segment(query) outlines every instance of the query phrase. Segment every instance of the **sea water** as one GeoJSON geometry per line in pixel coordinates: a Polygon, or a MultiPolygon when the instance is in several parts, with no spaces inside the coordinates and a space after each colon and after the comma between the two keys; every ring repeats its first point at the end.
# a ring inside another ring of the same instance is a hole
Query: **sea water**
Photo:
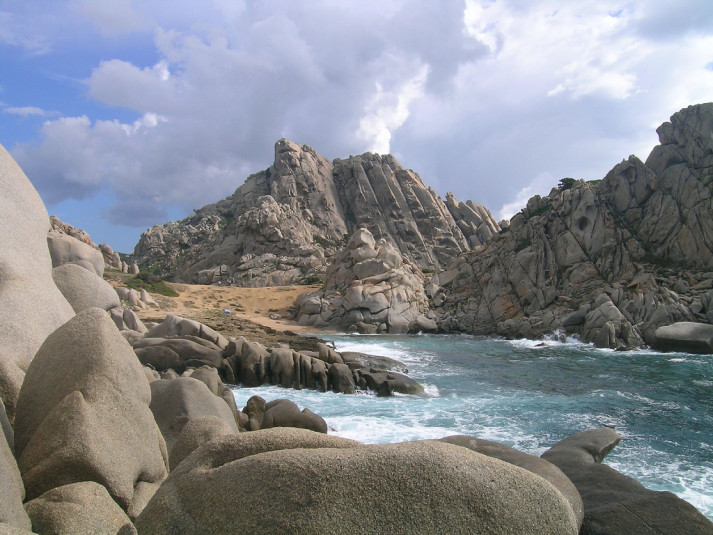
{"type": "Polygon", "coordinates": [[[425,386],[425,394],[381,398],[369,393],[347,395],[276,387],[236,388],[234,392],[238,406],[243,407],[251,395],[258,394],[268,400],[286,398],[323,416],[332,434],[369,443],[386,443],[464,434],[503,443],[537,456],[563,438],[580,431],[607,426],[617,431],[624,438],[603,462],[655,490],[668,490],[693,504],[709,518],[713,517],[713,356],[645,351],[619,352],[599,350],[575,340],[515,341],[459,335],[369,336],[321,336],[335,344],[337,351],[355,351],[394,358],[408,365],[410,376],[425,386]]]}

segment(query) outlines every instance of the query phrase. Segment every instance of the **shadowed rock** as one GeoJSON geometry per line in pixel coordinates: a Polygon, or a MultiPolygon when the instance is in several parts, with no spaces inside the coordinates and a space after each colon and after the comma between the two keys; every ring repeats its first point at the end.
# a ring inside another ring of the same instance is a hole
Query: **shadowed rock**
{"type": "Polygon", "coordinates": [[[653,343],[653,348],[663,351],[674,351],[704,354],[713,354],[713,325],[707,324],[688,322],[678,322],[671,325],[659,327],[655,331],[653,343]]]}
{"type": "Polygon", "coordinates": [[[84,481],[55,488],[27,503],[25,507],[32,521],[32,530],[40,534],[115,535],[123,529],[122,534],[128,535],[136,531],[130,519],[111,497],[104,487],[92,481],[84,481]]]}
{"type": "Polygon", "coordinates": [[[261,429],[266,429],[276,427],[290,427],[307,429],[326,434],[328,430],[327,425],[324,419],[306,408],[302,412],[294,402],[284,399],[279,399],[267,403],[265,409],[261,424],[261,429]]]}
{"type": "Polygon", "coordinates": [[[229,435],[235,433],[234,429],[223,420],[215,416],[202,416],[188,421],[180,433],[170,454],[170,469],[173,471],[180,463],[184,459],[196,449],[205,443],[222,436],[229,435]]]}
{"type": "Polygon", "coordinates": [[[603,428],[583,432],[570,436],[559,442],[543,454],[542,458],[552,463],[562,470],[576,487],[582,498],[584,507],[584,519],[581,530],[582,535],[606,533],[633,533],[681,535],[713,534],[713,524],[693,506],[669,492],[651,491],[636,481],[603,464],[599,464],[622,438],[613,429],[603,428]]]}

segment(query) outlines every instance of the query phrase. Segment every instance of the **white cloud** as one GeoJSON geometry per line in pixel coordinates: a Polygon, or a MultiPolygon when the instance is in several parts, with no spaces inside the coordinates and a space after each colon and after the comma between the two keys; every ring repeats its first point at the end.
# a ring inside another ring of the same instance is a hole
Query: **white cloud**
{"type": "Polygon", "coordinates": [[[535,177],[532,181],[518,192],[512,201],[503,204],[497,212],[497,216],[499,220],[508,220],[525,206],[528,200],[535,195],[539,195],[544,196],[548,194],[557,182],[550,173],[541,173],[535,177]]]}
{"type": "Polygon", "coordinates": [[[45,122],[39,140],[19,146],[13,151],[46,199],[85,198],[98,189],[110,187],[118,201],[111,213],[115,221],[147,221],[170,205],[194,208],[231,193],[248,174],[271,164],[273,141],[284,136],[310,145],[329,158],[368,151],[395,152],[429,184],[506,212],[518,211],[535,188],[532,176],[601,178],[611,166],[634,151],[643,159],[655,141],[654,128],[683,106],[712,98],[713,74],[709,67],[713,48],[712,9],[687,0],[686,9],[701,16],[683,17],[645,0],[559,1],[477,1],[365,0],[357,3],[316,0],[309,3],[285,0],[199,3],[176,0],[168,10],[159,0],[95,2],[74,0],[57,4],[73,9],[77,39],[58,37],[69,34],[60,8],[48,7],[44,33],[15,13],[0,15],[0,39],[35,51],[82,45],[91,37],[107,47],[114,42],[129,43],[132,36],[152,36],[154,48],[135,57],[118,53],[86,67],[86,94],[111,118],[113,108],[121,108],[122,120],[98,120],[93,117],[61,117],[45,122]],[[24,28],[25,45],[20,45],[15,29],[24,28]]]}
{"type": "Polygon", "coordinates": [[[3,108],[3,112],[24,117],[31,116],[38,116],[43,117],[52,114],[51,112],[48,112],[38,107],[33,106],[13,107],[8,106],[3,108]]]}

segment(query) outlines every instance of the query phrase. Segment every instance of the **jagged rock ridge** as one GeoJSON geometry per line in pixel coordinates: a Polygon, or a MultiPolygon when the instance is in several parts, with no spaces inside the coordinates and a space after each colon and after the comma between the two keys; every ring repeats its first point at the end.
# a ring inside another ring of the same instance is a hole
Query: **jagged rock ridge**
{"type": "Polygon", "coordinates": [[[434,276],[427,289],[437,310],[439,326],[442,330],[532,337],[563,328],[603,347],[622,348],[651,344],[656,327],[680,321],[713,322],[713,103],[687,107],[657,129],[661,144],[654,149],[645,164],[633,155],[613,168],[603,180],[590,182],[565,180],[546,197],[534,196],[499,235],[455,261],[448,269],[434,276]]]}
{"type": "Polygon", "coordinates": [[[143,234],[135,249],[135,256],[143,268],[156,270],[162,275],[178,281],[212,284],[217,283],[250,286],[282,285],[312,279],[323,278],[329,257],[345,244],[347,237],[358,228],[367,228],[377,240],[383,239],[392,244],[421,269],[442,269],[460,253],[484,242],[499,230],[499,225],[485,208],[470,202],[460,203],[450,194],[445,202],[412,171],[404,169],[391,155],[365,154],[331,162],[309,147],[282,139],[276,143],[274,164],[264,171],[251,175],[233,195],[217,203],[203,207],[188,219],[153,227],[143,234]]]}

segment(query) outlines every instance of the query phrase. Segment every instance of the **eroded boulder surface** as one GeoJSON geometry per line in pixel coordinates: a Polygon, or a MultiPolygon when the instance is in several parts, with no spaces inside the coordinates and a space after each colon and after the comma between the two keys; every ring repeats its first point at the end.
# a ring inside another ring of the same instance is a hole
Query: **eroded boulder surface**
{"type": "Polygon", "coordinates": [[[437,330],[437,325],[429,315],[428,299],[424,290],[424,277],[421,271],[393,246],[384,240],[377,242],[367,228],[357,230],[350,238],[346,247],[335,256],[327,271],[325,283],[322,290],[301,295],[295,302],[296,317],[300,324],[321,327],[331,326],[364,333],[399,333],[437,330]]]}
{"type": "Polygon", "coordinates": [[[140,363],[105,311],[98,309],[87,309],[59,328],[46,339],[28,369],[18,400],[15,424],[15,450],[28,498],[33,499],[57,487],[82,481],[94,481],[105,487],[112,497],[130,517],[134,518],[167,474],[168,458],[165,443],[149,408],[152,394],[140,363]]]}
{"type": "Polygon", "coordinates": [[[52,279],[52,263],[47,245],[47,233],[49,229],[49,217],[39,196],[20,168],[4,148],[0,145],[0,332],[0,394],[10,421],[14,419],[15,405],[26,370],[38,349],[48,335],[74,315],[73,309],[57,288],[52,279]]]}
{"type": "Polygon", "coordinates": [[[581,496],[584,507],[584,517],[581,531],[583,535],[605,533],[635,533],[681,535],[713,534],[713,524],[692,505],[669,492],[660,492],[649,490],[633,479],[600,462],[620,442],[621,436],[609,427],[582,432],[563,439],[543,454],[542,458],[557,466],[572,482],[581,496]]]}
{"type": "Polygon", "coordinates": [[[140,533],[305,533],[350,533],[359,532],[418,533],[522,533],[577,534],[577,523],[567,500],[547,481],[523,469],[454,445],[436,442],[415,442],[370,446],[306,431],[292,430],[273,436],[270,430],[219,438],[198,449],[178,466],[135,522],[140,533]],[[244,505],[240,516],[232,513],[235,502],[244,505]],[[243,436],[252,441],[261,439],[251,447],[242,445],[243,436]]]}

